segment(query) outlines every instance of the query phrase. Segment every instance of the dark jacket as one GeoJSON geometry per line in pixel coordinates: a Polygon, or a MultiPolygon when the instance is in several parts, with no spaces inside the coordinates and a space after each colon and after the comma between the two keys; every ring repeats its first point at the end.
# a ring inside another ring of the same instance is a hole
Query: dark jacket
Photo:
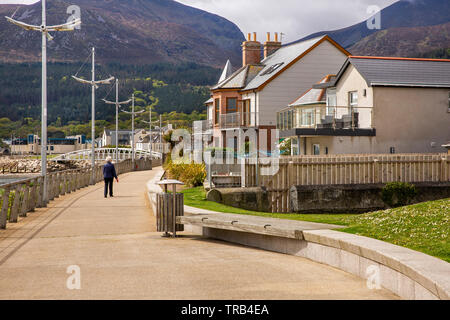
{"type": "Polygon", "coordinates": [[[106,163],[103,168],[103,172],[104,178],[116,178],[117,180],[117,176],[114,165],[111,163],[106,163]]]}

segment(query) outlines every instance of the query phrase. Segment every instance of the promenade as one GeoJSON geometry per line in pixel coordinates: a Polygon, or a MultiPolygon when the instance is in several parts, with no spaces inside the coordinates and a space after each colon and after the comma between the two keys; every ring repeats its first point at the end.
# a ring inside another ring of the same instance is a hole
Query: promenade
{"type": "Polygon", "coordinates": [[[131,172],[120,176],[120,183],[115,185],[115,198],[103,198],[103,184],[98,184],[61,197],[51,202],[47,208],[38,209],[16,224],[8,224],[7,230],[0,230],[0,299],[396,299],[396,296],[385,290],[371,290],[367,288],[366,281],[337,269],[302,258],[265,251],[202,238],[184,232],[178,239],[162,238],[155,230],[155,219],[145,196],[145,185],[153,176],[153,171],[131,172]],[[79,267],[81,288],[70,290],[67,286],[67,269],[70,265],[79,267]]]}

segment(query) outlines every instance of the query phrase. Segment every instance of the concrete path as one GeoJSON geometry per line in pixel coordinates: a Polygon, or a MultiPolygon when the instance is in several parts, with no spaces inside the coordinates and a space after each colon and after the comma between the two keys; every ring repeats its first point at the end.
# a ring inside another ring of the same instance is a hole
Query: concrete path
{"type": "Polygon", "coordinates": [[[285,255],[204,239],[186,234],[177,240],[161,238],[155,231],[155,221],[144,196],[146,182],[155,174],[151,171],[130,173],[122,176],[120,183],[115,185],[115,198],[103,199],[101,184],[93,186],[53,201],[48,208],[38,210],[16,224],[8,224],[8,230],[0,230],[0,299],[397,299],[394,295],[384,290],[369,290],[363,280],[339,270],[301,258],[285,255]],[[69,290],[66,283],[69,276],[67,267],[76,265],[81,269],[81,290],[69,290]]]}

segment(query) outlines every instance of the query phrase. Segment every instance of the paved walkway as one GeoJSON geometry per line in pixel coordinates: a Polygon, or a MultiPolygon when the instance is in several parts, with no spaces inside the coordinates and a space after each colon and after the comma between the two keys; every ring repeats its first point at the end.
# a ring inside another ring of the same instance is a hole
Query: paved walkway
{"type": "Polygon", "coordinates": [[[38,210],[16,224],[8,224],[8,230],[0,230],[0,299],[396,299],[394,295],[384,290],[369,290],[364,281],[354,276],[330,267],[301,258],[285,255],[204,239],[186,234],[177,240],[161,238],[155,231],[155,221],[144,196],[145,184],[153,176],[153,172],[136,172],[121,176],[121,182],[116,186],[115,198],[103,199],[101,184],[62,197],[51,203],[48,208],[38,210]],[[81,273],[81,290],[68,290],[66,284],[69,276],[66,272],[70,265],[79,265],[81,273]]]}

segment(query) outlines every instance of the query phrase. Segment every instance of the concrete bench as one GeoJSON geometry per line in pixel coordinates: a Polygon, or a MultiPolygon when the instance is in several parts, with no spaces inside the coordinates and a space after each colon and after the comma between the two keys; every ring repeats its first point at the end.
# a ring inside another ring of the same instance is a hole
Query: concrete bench
{"type": "Polygon", "coordinates": [[[185,207],[185,216],[177,218],[177,223],[192,226],[192,231],[207,237],[257,248],[306,258],[337,268],[365,279],[376,276],[381,287],[389,290],[404,299],[417,300],[441,299],[450,300],[450,264],[437,258],[412,250],[374,239],[332,230],[342,228],[341,226],[243,215],[218,213],[189,207],[185,207]]]}

